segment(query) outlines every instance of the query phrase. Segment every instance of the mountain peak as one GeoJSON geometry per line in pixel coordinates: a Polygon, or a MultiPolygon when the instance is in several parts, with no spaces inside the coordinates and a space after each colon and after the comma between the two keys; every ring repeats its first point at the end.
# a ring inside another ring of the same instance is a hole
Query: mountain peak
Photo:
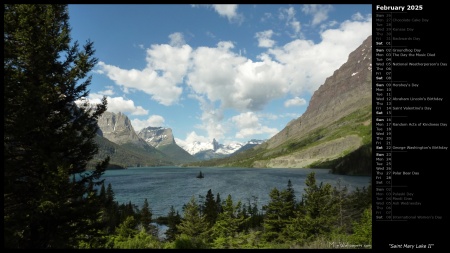
{"type": "Polygon", "coordinates": [[[217,142],[215,138],[213,138],[213,143],[212,141],[213,149],[214,151],[218,150],[220,147],[219,143],[217,142]]]}
{"type": "Polygon", "coordinates": [[[97,122],[97,123],[102,134],[102,136],[115,143],[119,144],[130,143],[128,142],[136,143],[140,142],[139,138],[136,134],[130,121],[127,116],[121,113],[116,113],[105,111],[100,117],[97,122]]]}
{"type": "Polygon", "coordinates": [[[173,137],[172,128],[154,127],[149,126],[139,131],[138,136],[144,140],[150,145],[154,147],[159,147],[171,144],[175,144],[174,135],[173,137]]]}

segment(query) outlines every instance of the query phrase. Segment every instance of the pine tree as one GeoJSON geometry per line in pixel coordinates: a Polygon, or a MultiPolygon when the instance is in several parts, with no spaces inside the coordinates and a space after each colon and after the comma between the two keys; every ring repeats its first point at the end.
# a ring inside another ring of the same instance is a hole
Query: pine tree
{"type": "Polygon", "coordinates": [[[358,222],[354,222],[353,225],[354,233],[351,237],[352,241],[353,244],[358,245],[372,245],[372,209],[371,205],[366,209],[364,210],[361,218],[358,222]]]}
{"type": "Polygon", "coordinates": [[[223,212],[219,214],[216,222],[212,228],[212,235],[214,239],[214,246],[217,248],[232,248],[236,246],[234,242],[234,238],[239,231],[239,227],[246,221],[242,213],[241,209],[242,205],[240,201],[234,206],[233,201],[231,195],[228,196],[223,207],[223,212]]]}
{"type": "Polygon", "coordinates": [[[184,210],[184,214],[180,224],[177,227],[180,233],[184,234],[190,237],[196,238],[197,237],[203,237],[204,233],[207,229],[208,225],[203,217],[200,213],[199,207],[196,198],[193,196],[190,200],[185,206],[184,210]]]}
{"type": "Polygon", "coordinates": [[[152,219],[152,212],[148,202],[147,198],[145,198],[143,206],[141,211],[140,212],[140,220],[142,225],[146,232],[150,231],[152,219]]]}
{"type": "Polygon", "coordinates": [[[290,223],[290,219],[294,217],[294,213],[296,209],[295,193],[292,184],[291,180],[288,180],[287,189],[280,192],[279,190],[275,188],[271,191],[269,195],[271,199],[269,203],[263,208],[266,210],[264,222],[265,238],[269,241],[274,241],[281,242],[285,241],[284,234],[283,232],[288,224],[290,223]]]}
{"type": "Polygon", "coordinates": [[[338,218],[338,205],[337,205],[333,195],[333,190],[330,184],[325,184],[321,183],[317,185],[314,172],[311,172],[307,177],[305,183],[307,187],[303,190],[306,192],[302,195],[302,204],[300,210],[295,212],[295,218],[290,219],[290,223],[286,228],[285,233],[288,238],[301,242],[305,240],[312,240],[322,235],[327,236],[333,230],[338,218]]]}
{"type": "Polygon", "coordinates": [[[178,230],[177,225],[179,225],[181,221],[181,218],[178,212],[179,211],[175,212],[175,210],[173,206],[172,205],[168,214],[168,225],[167,223],[168,228],[165,233],[166,237],[166,240],[171,241],[175,240],[177,234],[178,235],[179,234],[178,230]]]}
{"type": "Polygon", "coordinates": [[[67,5],[55,4],[4,4],[4,11],[4,179],[4,230],[5,248],[64,248],[77,247],[80,240],[88,241],[98,236],[100,229],[99,217],[101,206],[95,190],[88,185],[101,185],[100,178],[109,162],[108,158],[96,165],[94,170],[86,171],[86,165],[98,151],[98,147],[93,140],[98,129],[97,119],[106,109],[106,98],[104,97],[101,104],[94,106],[85,101],[77,104],[89,94],[88,87],[92,81],[88,74],[98,61],[94,56],[93,43],[88,40],[81,51],[77,42],[71,43],[68,9],[67,5]],[[75,182],[70,179],[77,174],[75,182]]]}
{"type": "Polygon", "coordinates": [[[210,227],[212,227],[216,221],[218,214],[218,209],[217,204],[213,195],[211,189],[209,189],[206,196],[205,203],[205,209],[204,211],[205,219],[208,223],[210,227]]]}
{"type": "Polygon", "coordinates": [[[216,201],[217,209],[218,213],[221,213],[222,211],[222,202],[220,196],[220,195],[218,192],[216,196],[216,201]]]}
{"type": "Polygon", "coordinates": [[[264,231],[265,231],[264,235],[267,241],[272,241],[278,238],[279,235],[285,225],[285,220],[283,220],[281,211],[284,205],[282,197],[279,190],[277,188],[273,188],[269,194],[270,200],[268,204],[263,207],[265,211],[264,224],[264,231]]]}

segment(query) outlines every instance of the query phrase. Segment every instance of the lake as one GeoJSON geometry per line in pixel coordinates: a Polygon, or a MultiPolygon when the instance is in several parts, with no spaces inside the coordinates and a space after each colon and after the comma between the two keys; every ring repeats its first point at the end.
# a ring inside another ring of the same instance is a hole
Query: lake
{"type": "Polygon", "coordinates": [[[329,183],[334,186],[339,180],[341,185],[345,185],[351,190],[368,186],[371,181],[371,177],[335,175],[330,173],[328,169],[257,168],[224,168],[160,167],[141,167],[137,168],[129,168],[125,170],[107,170],[102,177],[105,181],[105,188],[110,182],[115,195],[115,200],[122,204],[130,202],[136,205],[141,209],[146,197],[153,214],[153,218],[167,215],[172,205],[183,216],[182,206],[188,202],[193,195],[199,201],[199,195],[205,196],[210,188],[215,197],[220,194],[221,200],[225,200],[230,193],[235,204],[240,199],[243,203],[253,202],[253,196],[257,197],[257,202],[259,210],[270,201],[269,193],[274,188],[281,190],[285,189],[290,178],[298,202],[301,198],[305,186],[304,182],[309,173],[315,172],[316,182],[329,183]],[[205,175],[202,179],[196,178],[200,171],[205,175]]]}

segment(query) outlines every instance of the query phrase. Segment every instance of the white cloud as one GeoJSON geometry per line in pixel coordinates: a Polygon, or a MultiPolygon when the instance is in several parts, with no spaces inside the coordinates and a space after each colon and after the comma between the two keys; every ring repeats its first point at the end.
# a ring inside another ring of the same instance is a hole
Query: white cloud
{"type": "Polygon", "coordinates": [[[360,13],[359,12],[355,13],[352,17],[353,20],[361,21],[364,20],[364,16],[360,13]]]}
{"type": "Polygon", "coordinates": [[[272,35],[274,34],[273,30],[265,30],[267,31],[257,32],[255,36],[258,40],[258,46],[260,47],[264,47],[268,48],[272,47],[275,43],[275,41],[271,39],[272,35]]]}
{"type": "Polygon", "coordinates": [[[231,118],[231,121],[235,123],[238,128],[249,128],[256,127],[259,125],[259,121],[255,114],[252,112],[245,112],[247,113],[242,113],[238,115],[231,118]]]}
{"type": "Polygon", "coordinates": [[[135,131],[139,131],[144,128],[151,126],[152,127],[162,127],[164,124],[165,120],[162,116],[158,115],[151,115],[150,117],[145,120],[133,119],[131,122],[135,131]]]}
{"type": "Polygon", "coordinates": [[[285,101],[284,106],[286,107],[297,106],[301,106],[306,104],[306,100],[302,98],[296,97],[295,98],[285,101]]]}
{"type": "Polygon", "coordinates": [[[323,22],[328,19],[328,13],[334,8],[330,5],[326,5],[310,4],[305,4],[307,5],[303,5],[302,10],[305,14],[311,15],[314,17],[313,18],[310,25],[315,26],[323,22]]]}
{"type": "Polygon", "coordinates": [[[214,105],[202,96],[195,94],[191,94],[189,97],[193,98],[199,101],[200,107],[202,113],[200,117],[202,124],[195,127],[203,130],[207,132],[208,138],[212,140],[214,138],[219,139],[223,138],[226,131],[225,126],[221,123],[223,119],[223,110],[220,108],[214,108],[214,105]]]}
{"type": "Polygon", "coordinates": [[[296,19],[296,12],[295,10],[292,6],[288,8],[280,8],[279,15],[278,14],[279,19],[284,20],[285,20],[286,26],[290,26],[293,32],[294,33],[288,33],[289,36],[293,38],[297,38],[302,36],[300,30],[301,32],[301,26],[300,22],[296,19]]]}
{"type": "Polygon", "coordinates": [[[199,142],[208,143],[212,141],[212,139],[210,139],[204,136],[199,135],[194,131],[193,131],[189,133],[184,140],[177,138],[175,138],[175,142],[179,145],[181,146],[185,146],[188,144],[195,142],[199,142]]]}
{"type": "Polygon", "coordinates": [[[115,94],[113,90],[113,87],[109,86],[108,86],[104,88],[107,88],[107,90],[101,91],[98,92],[98,94],[107,96],[111,96],[115,94]]]}
{"type": "MultiPolygon", "coordinates": [[[[311,94],[338,68],[347,60],[349,53],[362,43],[372,32],[372,16],[362,17],[356,15],[354,20],[348,20],[335,27],[321,32],[322,41],[316,44],[312,40],[296,39],[284,45],[278,46],[274,44],[254,60],[249,59],[241,54],[233,52],[235,44],[229,41],[221,41],[214,47],[200,47],[193,49],[182,40],[182,34],[176,33],[171,35],[171,45],[167,44],[152,45],[147,50],[147,66],[141,70],[132,69],[127,70],[100,62],[98,72],[106,75],[124,90],[141,90],[150,95],[152,99],[164,105],[171,105],[177,102],[183,90],[179,85],[185,83],[187,87],[185,91],[192,93],[187,95],[198,100],[203,114],[198,117],[202,122],[199,128],[206,131],[209,140],[222,138],[231,126],[223,122],[225,109],[232,109],[242,112],[253,112],[261,110],[272,100],[289,95],[299,98],[286,102],[285,107],[303,102],[299,97],[306,93],[311,94]]],[[[259,133],[275,133],[276,129],[262,126],[256,116],[256,121],[250,121],[252,114],[249,119],[234,118],[234,124],[243,124],[236,136],[240,138],[259,133]]],[[[289,8],[279,13],[283,18],[295,23],[295,11],[289,8]]],[[[271,40],[272,32],[263,31],[259,36],[271,40]]],[[[145,113],[133,104],[129,112],[145,113]]],[[[108,88],[104,93],[111,93],[114,91],[108,88]]],[[[117,104],[121,101],[117,99],[117,104]]]]}
{"type": "Polygon", "coordinates": [[[372,21],[371,17],[367,17],[363,22],[353,21],[344,21],[338,28],[326,30],[321,33],[322,41],[316,45],[311,41],[298,39],[290,42],[281,47],[268,49],[268,53],[260,55],[263,58],[274,58],[274,60],[283,64],[282,76],[285,76],[289,81],[284,88],[294,95],[297,96],[305,92],[313,93],[325,80],[328,77],[345,62],[348,58],[349,53],[356,49],[368,36],[372,34],[372,21]]]}
{"type": "Polygon", "coordinates": [[[228,17],[227,18],[230,22],[234,22],[241,23],[243,20],[243,15],[237,12],[238,6],[237,4],[213,4],[212,7],[220,16],[228,17]]]}
{"type": "Polygon", "coordinates": [[[254,135],[261,134],[268,134],[272,136],[278,132],[278,129],[272,128],[265,126],[261,125],[257,116],[252,112],[245,112],[231,118],[231,122],[235,123],[237,128],[239,129],[235,136],[237,138],[242,138],[240,139],[248,138],[254,135]]]}
{"type": "Polygon", "coordinates": [[[177,32],[169,35],[170,41],[170,46],[176,47],[180,47],[185,44],[185,42],[183,34],[179,32],[177,32]]]}
{"type": "MultiPolygon", "coordinates": [[[[161,45],[152,45],[147,51],[147,66],[143,70],[129,69],[131,70],[121,69],[120,67],[109,65],[103,62],[98,63],[99,70],[98,73],[105,74],[126,92],[130,89],[140,90],[150,95],[152,99],[166,106],[175,104],[179,99],[183,89],[177,85],[182,83],[188,68],[190,54],[192,49],[189,45],[178,46],[174,46],[163,44],[161,45]]],[[[180,43],[180,36],[172,34],[172,42],[180,43]]]]}
{"type": "MultiPolygon", "coordinates": [[[[142,106],[135,106],[134,102],[131,100],[124,99],[123,97],[114,97],[106,96],[107,98],[107,111],[116,113],[120,112],[125,113],[129,113],[132,115],[147,115],[149,110],[145,110],[142,106]]],[[[91,93],[88,98],[88,99],[90,103],[99,104],[104,95],[105,94],[97,93],[91,93]]]]}
{"type": "Polygon", "coordinates": [[[213,102],[220,101],[221,108],[233,108],[241,111],[250,110],[261,110],[271,100],[284,94],[283,87],[285,87],[287,81],[282,72],[283,66],[280,64],[269,59],[258,62],[254,62],[231,51],[232,45],[230,42],[220,42],[217,48],[201,47],[196,49],[192,55],[192,70],[188,75],[187,83],[196,94],[205,94],[207,99],[213,102]]]}

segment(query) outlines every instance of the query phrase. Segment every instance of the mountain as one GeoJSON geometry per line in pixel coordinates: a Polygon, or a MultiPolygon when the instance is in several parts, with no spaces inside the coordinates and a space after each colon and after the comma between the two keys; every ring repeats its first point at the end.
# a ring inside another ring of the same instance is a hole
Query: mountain
{"type": "MultiPolygon", "coordinates": [[[[121,113],[106,112],[98,119],[99,133],[98,131],[99,136],[104,138],[115,144],[119,145],[121,149],[125,149],[129,152],[136,154],[140,157],[142,156],[143,160],[135,159],[137,164],[141,166],[150,166],[173,165],[174,163],[171,158],[159,150],[150,145],[144,140],[137,135],[127,116],[121,113]]],[[[112,151],[111,155],[116,155],[116,153],[112,151]]],[[[129,166],[128,162],[122,161],[129,166]]],[[[101,138],[97,138],[98,140],[103,141],[101,138]]],[[[110,146],[106,145],[105,148],[110,146]]]]}
{"type": "Polygon", "coordinates": [[[265,142],[265,140],[260,140],[252,139],[246,143],[233,153],[233,155],[237,154],[244,151],[252,148],[265,142]]]}
{"type": "Polygon", "coordinates": [[[198,141],[190,143],[184,143],[179,145],[192,155],[201,160],[207,160],[227,157],[241,151],[248,149],[264,142],[260,140],[252,140],[245,143],[233,142],[226,145],[218,143],[215,137],[212,142],[200,142],[198,141]]]}
{"type": "Polygon", "coordinates": [[[137,135],[142,139],[148,144],[154,147],[162,152],[168,156],[173,162],[177,164],[181,164],[191,162],[199,160],[193,156],[176,144],[171,128],[153,127],[148,127],[139,131],[137,135]]]}
{"type": "Polygon", "coordinates": [[[288,123],[286,127],[264,143],[229,157],[195,164],[202,166],[266,167],[277,168],[306,168],[310,167],[323,168],[331,168],[333,173],[360,175],[371,175],[372,119],[372,36],[369,36],[360,46],[350,53],[347,61],[329,77],[325,81],[314,93],[306,110],[302,116],[288,123]]]}
{"type": "Polygon", "coordinates": [[[154,147],[157,148],[157,147],[166,145],[173,144],[175,143],[171,128],[153,127],[148,127],[139,131],[137,135],[149,144],[154,147]]]}
{"type": "Polygon", "coordinates": [[[120,145],[112,142],[105,138],[100,135],[96,135],[94,139],[95,143],[99,146],[99,151],[89,163],[87,168],[94,168],[96,162],[98,162],[104,159],[108,156],[110,157],[110,161],[107,169],[124,169],[128,167],[144,167],[159,166],[170,165],[170,163],[156,155],[149,155],[145,150],[137,149],[131,149],[125,146],[120,145]]]}
{"type": "Polygon", "coordinates": [[[202,142],[196,141],[196,142],[180,144],[181,147],[199,160],[207,160],[226,157],[233,153],[240,148],[242,144],[237,142],[229,144],[230,145],[225,145],[218,143],[215,137],[212,142],[202,142]]]}
{"type": "Polygon", "coordinates": [[[126,115],[120,112],[116,114],[116,113],[106,111],[102,114],[97,123],[101,131],[101,135],[112,142],[120,145],[125,144],[132,144],[143,148],[148,150],[148,144],[137,135],[130,121],[126,115]]]}

